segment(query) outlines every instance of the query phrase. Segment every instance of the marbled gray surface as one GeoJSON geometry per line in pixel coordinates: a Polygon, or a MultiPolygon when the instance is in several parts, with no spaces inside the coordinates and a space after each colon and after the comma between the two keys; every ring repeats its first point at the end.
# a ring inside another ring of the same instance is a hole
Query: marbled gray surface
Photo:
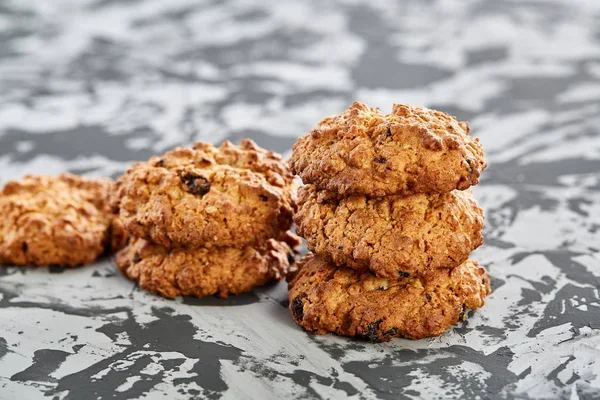
{"type": "Polygon", "coordinates": [[[26,173],[56,173],[67,171],[94,176],[117,176],[133,161],[198,140],[214,142],[252,136],[260,145],[288,154],[293,142],[328,114],[340,112],[356,99],[388,111],[394,101],[419,104],[443,110],[471,123],[472,133],[483,141],[489,164],[475,193],[486,212],[485,245],[473,254],[493,275],[493,290],[485,307],[441,337],[421,341],[395,340],[386,344],[372,344],[331,336],[312,336],[296,326],[286,310],[286,284],[273,285],[230,300],[184,298],[172,301],[146,294],[117,273],[109,258],[77,270],[0,268],[0,397],[6,399],[145,398],[149,399],[332,398],[381,399],[414,398],[553,398],[588,399],[600,397],[600,140],[600,2],[595,0],[515,1],[341,1],[67,0],[4,0],[0,2],[0,184],[26,173]]]}

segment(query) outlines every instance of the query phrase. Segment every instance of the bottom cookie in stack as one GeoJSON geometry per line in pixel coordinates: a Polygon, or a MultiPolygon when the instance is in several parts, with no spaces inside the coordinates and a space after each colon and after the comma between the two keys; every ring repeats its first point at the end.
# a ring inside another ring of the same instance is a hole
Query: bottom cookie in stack
{"type": "Polygon", "coordinates": [[[451,270],[438,269],[425,280],[411,277],[397,280],[380,278],[369,272],[362,272],[347,268],[339,268],[310,253],[299,262],[298,270],[289,283],[289,308],[295,321],[309,331],[318,334],[334,333],[339,335],[364,338],[374,341],[388,341],[394,337],[418,339],[440,335],[458,321],[466,319],[466,311],[483,307],[486,297],[491,291],[488,273],[474,261],[469,260],[451,270]]]}
{"type": "Polygon", "coordinates": [[[286,275],[295,258],[295,249],[300,243],[299,237],[287,232],[279,240],[270,239],[258,246],[241,248],[225,247],[197,248],[193,249],[179,248],[169,249],[140,238],[133,238],[128,245],[115,256],[115,263],[124,275],[137,282],[142,289],[171,298],[178,296],[190,296],[201,297],[215,295],[222,298],[247,292],[256,287],[261,286],[273,281],[279,281],[286,275]]]}

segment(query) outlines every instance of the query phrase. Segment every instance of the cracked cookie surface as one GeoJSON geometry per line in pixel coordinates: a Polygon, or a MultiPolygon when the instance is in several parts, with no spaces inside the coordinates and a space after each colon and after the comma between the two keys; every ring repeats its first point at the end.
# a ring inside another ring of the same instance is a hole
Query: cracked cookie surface
{"type": "Polygon", "coordinates": [[[424,108],[401,104],[394,104],[391,114],[384,114],[357,101],[341,114],[323,119],[315,129],[297,141],[293,148],[290,164],[293,171],[301,176],[304,183],[314,184],[320,188],[343,194],[363,194],[373,196],[380,196],[396,194],[406,195],[430,192],[442,193],[457,189],[462,190],[478,183],[480,174],[486,165],[482,147],[478,139],[469,138],[469,124],[457,120],[445,113],[424,108]]]}
{"type": "Polygon", "coordinates": [[[255,287],[261,286],[269,282],[281,280],[287,273],[294,260],[294,248],[298,246],[300,239],[292,234],[286,233],[279,240],[269,239],[259,247],[248,246],[244,248],[222,247],[187,249],[182,248],[168,249],[142,239],[135,239],[115,256],[115,263],[124,275],[133,280],[138,282],[140,287],[150,292],[171,298],[184,295],[199,297],[214,295],[223,298],[249,291],[255,287]]]}
{"type": "Polygon", "coordinates": [[[298,234],[306,239],[308,247],[314,253],[337,265],[361,270],[370,269],[379,277],[398,278],[414,275],[424,275],[438,268],[452,268],[466,261],[470,253],[483,243],[482,231],[484,219],[482,210],[469,190],[437,194],[420,194],[406,197],[394,196],[371,198],[361,195],[343,197],[331,192],[319,190],[313,185],[306,185],[298,190],[298,211],[294,217],[298,234]]]}
{"type": "Polygon", "coordinates": [[[134,236],[152,241],[167,247],[201,247],[222,246],[242,248],[276,236],[280,232],[290,229],[295,208],[294,197],[294,177],[285,161],[278,154],[262,149],[250,140],[242,140],[238,147],[226,141],[218,148],[206,143],[199,142],[188,148],[178,148],[160,156],[154,156],[149,161],[136,163],[115,183],[111,203],[128,231],[134,236]]]}
{"type": "Polygon", "coordinates": [[[125,232],[108,205],[108,198],[111,184],[111,180],[86,178],[69,174],[64,174],[57,176],[27,176],[19,180],[9,181],[0,192],[0,263],[25,266],[42,266],[55,265],[72,267],[91,263],[104,252],[117,250],[123,246],[126,239],[125,232]]]}
{"type": "Polygon", "coordinates": [[[490,281],[487,272],[474,261],[469,260],[452,270],[446,269],[438,270],[424,281],[418,278],[392,279],[379,278],[369,272],[360,272],[347,268],[339,268],[310,253],[299,262],[298,271],[289,283],[289,309],[295,321],[307,330],[317,334],[335,333],[339,335],[364,338],[373,341],[388,341],[394,337],[418,339],[440,335],[458,321],[466,318],[466,310],[473,310],[482,307],[490,290],[490,281]]]}

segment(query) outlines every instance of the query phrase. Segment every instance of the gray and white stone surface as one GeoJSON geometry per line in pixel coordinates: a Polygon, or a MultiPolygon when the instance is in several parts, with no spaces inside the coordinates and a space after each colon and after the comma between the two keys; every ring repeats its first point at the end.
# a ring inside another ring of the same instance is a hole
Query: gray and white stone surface
{"type": "Polygon", "coordinates": [[[0,2],[0,184],[28,173],[51,174],[66,171],[94,176],[118,176],[133,161],[198,140],[216,143],[250,136],[262,146],[289,154],[292,143],[325,116],[344,110],[355,98],[388,111],[394,102],[419,104],[446,111],[472,123],[472,133],[484,143],[489,165],[474,192],[486,212],[485,244],[472,255],[491,271],[494,289],[485,307],[440,337],[417,341],[397,339],[383,345],[331,336],[314,336],[297,327],[286,310],[286,286],[281,282],[229,300],[184,298],[172,301],[144,293],[118,273],[109,258],[79,269],[0,267],[0,399],[145,399],[340,398],[369,399],[428,398],[600,399],[600,2],[595,0],[459,1],[366,1],[52,0],[4,0],[0,2]]]}

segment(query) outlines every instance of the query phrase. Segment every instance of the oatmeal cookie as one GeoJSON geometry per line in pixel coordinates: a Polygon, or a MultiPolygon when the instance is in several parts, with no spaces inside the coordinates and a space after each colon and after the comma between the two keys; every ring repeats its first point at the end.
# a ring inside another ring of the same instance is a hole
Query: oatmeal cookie
{"type": "Polygon", "coordinates": [[[331,192],[318,190],[314,185],[306,185],[300,189],[298,199],[299,209],[295,217],[298,234],[306,239],[309,250],[338,265],[358,269],[370,269],[379,276],[393,279],[417,274],[422,275],[436,268],[452,268],[467,260],[470,252],[482,244],[483,212],[469,190],[437,194],[421,194],[404,197],[394,196],[371,198],[361,195],[342,197],[331,192]]]}
{"type": "Polygon", "coordinates": [[[440,335],[459,320],[465,320],[465,311],[483,307],[486,296],[491,292],[489,277],[485,270],[474,261],[469,260],[452,270],[441,268],[424,280],[415,277],[389,280],[377,277],[369,272],[360,272],[347,268],[339,268],[310,253],[298,264],[299,271],[289,283],[289,309],[295,321],[309,331],[318,334],[335,333],[339,335],[364,338],[373,341],[388,341],[395,336],[416,339],[440,335]]]}
{"type": "Polygon", "coordinates": [[[90,263],[106,251],[116,251],[124,245],[126,238],[125,232],[108,205],[108,198],[111,182],[106,179],[91,179],[68,174],[57,176],[27,176],[20,180],[9,181],[0,192],[0,263],[27,266],[39,266],[56,265],[72,267],[90,263]]]}
{"type": "Polygon", "coordinates": [[[207,143],[196,143],[190,148],[178,148],[161,156],[154,156],[148,161],[134,164],[115,184],[111,202],[114,210],[118,212],[125,227],[133,236],[149,240],[166,247],[209,247],[214,246],[243,248],[268,239],[290,228],[295,207],[294,200],[294,178],[285,161],[277,154],[260,148],[250,140],[242,140],[239,148],[226,140],[218,149],[207,143]]]}
{"type": "Polygon", "coordinates": [[[431,192],[441,193],[457,189],[462,190],[478,183],[481,172],[486,166],[483,150],[479,140],[470,138],[468,124],[457,120],[445,113],[424,108],[401,104],[394,104],[391,114],[384,114],[359,102],[355,102],[343,113],[323,119],[315,129],[297,141],[293,148],[290,164],[293,171],[301,176],[304,183],[314,184],[320,188],[343,194],[362,194],[371,196],[404,195],[431,192]]]}
{"type": "Polygon", "coordinates": [[[259,247],[246,247],[241,249],[230,247],[199,248],[191,249],[180,248],[168,249],[142,239],[135,239],[115,256],[116,265],[125,276],[139,283],[140,287],[150,292],[171,298],[184,295],[199,297],[214,295],[223,298],[249,291],[255,287],[261,286],[271,281],[278,281],[286,274],[295,257],[293,249],[299,244],[299,238],[291,234],[287,234],[278,240],[269,239],[259,247]]]}

